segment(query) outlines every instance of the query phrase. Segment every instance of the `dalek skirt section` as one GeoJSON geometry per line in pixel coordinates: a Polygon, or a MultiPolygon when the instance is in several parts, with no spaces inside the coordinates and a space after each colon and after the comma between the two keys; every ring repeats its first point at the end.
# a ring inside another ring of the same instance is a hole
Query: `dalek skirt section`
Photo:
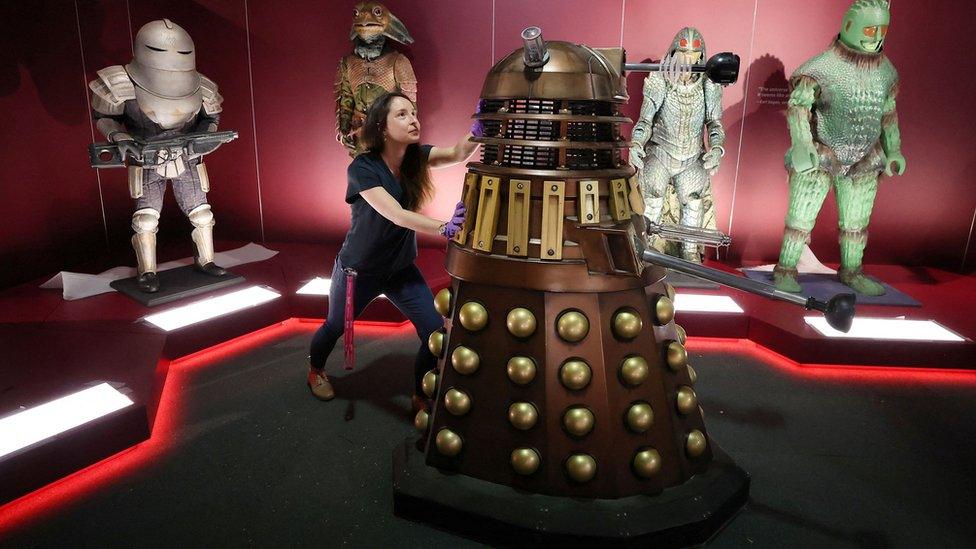
{"type": "Polygon", "coordinates": [[[425,380],[425,390],[434,402],[433,415],[419,414],[416,425],[427,434],[426,465],[540,494],[614,499],[637,494],[655,494],[706,471],[712,456],[683,345],[684,333],[674,322],[673,291],[663,281],[666,270],[642,263],[644,224],[629,197],[632,169],[621,162],[620,151],[630,144],[621,138],[619,105],[626,100],[622,50],[599,50],[563,42],[548,42],[548,63],[527,68],[519,51],[499,62],[487,77],[478,116],[486,127],[481,161],[469,164],[462,196],[468,211],[465,227],[448,247],[447,266],[453,285],[436,296],[435,305],[449,321],[428,343],[440,360],[425,380]]]}

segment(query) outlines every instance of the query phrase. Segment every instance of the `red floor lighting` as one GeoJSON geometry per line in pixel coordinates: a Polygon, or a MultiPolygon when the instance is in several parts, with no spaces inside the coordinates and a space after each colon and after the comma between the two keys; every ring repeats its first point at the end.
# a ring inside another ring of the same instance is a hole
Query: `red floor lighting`
{"type": "MultiPolygon", "coordinates": [[[[192,375],[200,369],[265,345],[275,340],[295,334],[312,332],[322,323],[322,319],[293,318],[236,338],[161,365],[164,371],[168,370],[152,428],[151,438],[134,446],[8,503],[0,507],[0,536],[11,530],[35,524],[59,508],[67,507],[170,451],[173,434],[182,424],[183,396],[179,389],[189,382],[192,375]]],[[[406,321],[400,323],[356,322],[357,335],[373,337],[405,329],[410,323],[406,321]]]]}

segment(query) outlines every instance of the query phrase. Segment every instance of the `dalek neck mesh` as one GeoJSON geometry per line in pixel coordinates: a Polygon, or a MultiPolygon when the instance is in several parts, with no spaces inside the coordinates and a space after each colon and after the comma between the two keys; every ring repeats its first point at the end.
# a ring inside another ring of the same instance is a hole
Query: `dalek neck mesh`
{"type": "Polygon", "coordinates": [[[485,134],[482,163],[490,165],[541,169],[592,170],[615,168],[620,166],[619,148],[625,143],[620,141],[619,123],[612,103],[603,101],[562,100],[516,98],[508,100],[486,100],[482,107],[485,134]]]}

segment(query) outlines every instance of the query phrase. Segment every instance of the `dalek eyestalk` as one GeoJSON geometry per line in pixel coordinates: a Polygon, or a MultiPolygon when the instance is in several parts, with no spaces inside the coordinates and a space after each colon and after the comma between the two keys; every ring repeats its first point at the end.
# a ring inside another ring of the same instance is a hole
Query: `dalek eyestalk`
{"type": "Polygon", "coordinates": [[[542,30],[538,27],[532,26],[523,30],[521,34],[524,43],[523,54],[523,60],[526,67],[537,68],[541,67],[549,61],[549,53],[545,42],[542,37],[542,30]]]}

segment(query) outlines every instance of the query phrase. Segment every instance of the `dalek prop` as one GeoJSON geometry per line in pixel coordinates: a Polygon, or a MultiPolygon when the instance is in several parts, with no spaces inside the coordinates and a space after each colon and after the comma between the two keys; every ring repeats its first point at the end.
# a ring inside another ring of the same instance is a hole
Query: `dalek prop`
{"type": "Polygon", "coordinates": [[[446,319],[445,328],[432,334],[428,343],[439,363],[424,377],[423,389],[433,403],[432,414],[421,410],[414,419],[422,440],[396,450],[394,462],[395,507],[398,514],[507,544],[534,541],[610,540],[618,542],[703,541],[746,501],[749,477],[710,440],[695,390],[696,374],[685,351],[685,331],[674,322],[674,289],[664,282],[666,268],[644,261],[646,234],[637,191],[628,183],[634,171],[620,155],[631,144],[621,134],[621,124],[631,122],[619,110],[627,98],[623,49],[598,49],[566,42],[543,42],[537,27],[522,32],[525,45],[497,63],[487,75],[476,115],[485,125],[480,161],[469,163],[462,191],[467,214],[464,227],[448,245],[446,266],[453,283],[435,296],[435,307],[446,319]]]}

